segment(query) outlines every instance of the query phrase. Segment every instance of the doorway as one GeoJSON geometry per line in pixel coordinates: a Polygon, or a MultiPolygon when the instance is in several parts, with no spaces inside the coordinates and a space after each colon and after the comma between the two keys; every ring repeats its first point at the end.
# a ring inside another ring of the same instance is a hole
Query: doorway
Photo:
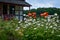
{"type": "Polygon", "coordinates": [[[9,18],[8,19],[8,14],[7,10],[8,8],[7,4],[3,4],[3,18],[4,20],[8,20],[9,18]]]}
{"type": "Polygon", "coordinates": [[[7,8],[8,8],[6,4],[3,4],[3,15],[9,14],[7,12],[7,8]]]}

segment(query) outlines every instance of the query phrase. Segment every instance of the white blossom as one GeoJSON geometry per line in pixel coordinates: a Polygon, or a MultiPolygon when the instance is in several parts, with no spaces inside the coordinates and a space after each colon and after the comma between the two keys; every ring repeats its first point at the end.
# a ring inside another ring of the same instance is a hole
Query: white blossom
{"type": "Polygon", "coordinates": [[[51,33],[54,33],[54,31],[53,29],[51,33]]]}
{"type": "Polygon", "coordinates": [[[14,30],[17,31],[21,28],[19,27],[18,27],[14,30]]]}
{"type": "Polygon", "coordinates": [[[57,29],[55,26],[53,29],[57,29]]]}
{"type": "Polygon", "coordinates": [[[34,28],[35,31],[37,28],[34,28]]]}
{"type": "Polygon", "coordinates": [[[53,14],[56,16],[57,16],[57,13],[53,14]]]}
{"type": "Polygon", "coordinates": [[[25,21],[25,23],[28,23],[28,21],[25,21]]]}
{"type": "Polygon", "coordinates": [[[36,24],[39,26],[40,26],[40,24],[36,24]]]}
{"type": "Polygon", "coordinates": [[[54,25],[57,26],[57,24],[54,25]]]}
{"type": "Polygon", "coordinates": [[[31,23],[28,23],[28,25],[31,25],[31,23]]]}
{"type": "Polygon", "coordinates": [[[17,22],[20,23],[21,23],[21,21],[17,22]]]}
{"type": "Polygon", "coordinates": [[[54,27],[52,26],[48,27],[50,28],[54,27]]]}
{"type": "Polygon", "coordinates": [[[23,19],[26,20],[26,18],[23,19]]]}
{"type": "Polygon", "coordinates": [[[32,19],[29,19],[29,21],[32,21],[32,19]]]}
{"type": "Polygon", "coordinates": [[[26,24],[25,23],[25,27],[28,27],[30,25],[26,24]]]}
{"type": "Polygon", "coordinates": [[[23,16],[26,16],[26,14],[23,14],[23,16]]]}
{"type": "Polygon", "coordinates": [[[55,35],[58,36],[60,37],[60,35],[55,35]]]}
{"type": "Polygon", "coordinates": [[[44,26],[42,23],[41,26],[44,26]]]}

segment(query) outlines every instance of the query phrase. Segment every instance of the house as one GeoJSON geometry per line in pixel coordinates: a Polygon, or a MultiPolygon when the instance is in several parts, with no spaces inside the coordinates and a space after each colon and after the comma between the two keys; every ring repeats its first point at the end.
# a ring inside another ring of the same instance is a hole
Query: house
{"type": "Polygon", "coordinates": [[[32,6],[24,0],[0,0],[0,17],[3,19],[11,19],[13,17],[17,18],[19,20],[23,20],[24,19],[23,16],[23,7],[29,7],[29,11],[30,10],[30,6],[32,6]]]}

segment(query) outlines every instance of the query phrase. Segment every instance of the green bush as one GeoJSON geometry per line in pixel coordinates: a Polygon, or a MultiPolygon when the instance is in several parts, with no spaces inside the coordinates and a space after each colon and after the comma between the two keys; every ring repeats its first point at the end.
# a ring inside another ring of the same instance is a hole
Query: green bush
{"type": "Polygon", "coordinates": [[[5,21],[0,19],[0,40],[12,40],[19,39],[19,35],[15,30],[18,26],[18,21],[14,19],[14,20],[5,21]]]}

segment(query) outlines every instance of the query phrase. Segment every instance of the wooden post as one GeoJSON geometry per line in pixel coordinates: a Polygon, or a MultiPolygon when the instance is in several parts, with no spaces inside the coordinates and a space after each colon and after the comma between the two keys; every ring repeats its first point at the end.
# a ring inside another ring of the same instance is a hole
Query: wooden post
{"type": "Polygon", "coordinates": [[[29,7],[29,14],[30,12],[30,5],[29,7]]]}
{"type": "Polygon", "coordinates": [[[9,14],[9,4],[7,4],[7,8],[8,6],[7,10],[7,14],[9,14]]]}

